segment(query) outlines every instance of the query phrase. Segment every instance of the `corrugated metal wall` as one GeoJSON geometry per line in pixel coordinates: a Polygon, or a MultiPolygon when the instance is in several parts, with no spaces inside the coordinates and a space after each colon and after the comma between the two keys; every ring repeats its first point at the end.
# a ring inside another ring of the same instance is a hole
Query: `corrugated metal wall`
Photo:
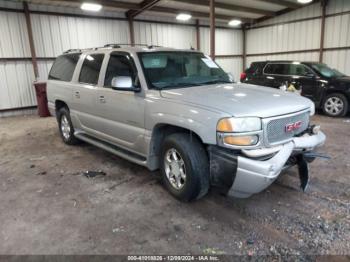
{"type": "MultiPolygon", "coordinates": [[[[243,51],[243,35],[241,30],[217,29],[215,34],[216,42],[215,51],[216,55],[241,55],[243,51]]],[[[216,61],[226,72],[232,73],[235,79],[238,80],[239,76],[242,71],[242,65],[243,61],[241,57],[237,57],[233,58],[217,58],[216,61]]],[[[200,37],[201,51],[206,54],[210,54],[210,32],[209,28],[201,27],[200,30],[200,37]]]]}
{"type": "Polygon", "coordinates": [[[196,47],[196,38],[195,27],[184,26],[180,25],[161,24],[140,22],[134,22],[135,41],[136,43],[145,44],[151,45],[151,44],[155,45],[178,48],[187,49],[192,47],[196,47]]]}
{"type": "Polygon", "coordinates": [[[265,53],[300,50],[319,48],[320,45],[321,19],[307,21],[266,27],[248,30],[247,35],[247,54],[265,53]]]}
{"type": "MultiPolygon", "coordinates": [[[[32,65],[30,61],[0,61],[0,109],[14,108],[31,106],[36,104],[36,101],[33,88],[32,89],[31,84],[34,79],[34,75],[32,65]]],[[[4,12],[0,12],[0,58],[26,57],[30,57],[30,52],[24,14],[4,12]]]]}
{"type": "MultiPolygon", "coordinates": [[[[296,20],[321,16],[321,7],[320,3],[316,3],[306,7],[275,18],[269,19],[258,25],[264,27],[248,30],[247,37],[247,54],[254,54],[291,51],[314,49],[320,49],[321,19],[316,19],[292,23],[284,23],[296,20]],[[272,25],[276,23],[282,24],[272,25]]],[[[350,47],[350,14],[345,14],[340,16],[331,16],[326,18],[325,31],[325,41],[324,48],[345,47],[350,47]]],[[[252,61],[271,60],[294,60],[315,61],[319,61],[319,52],[299,52],[301,53],[287,54],[248,56],[247,61],[247,67],[252,61]]],[[[349,75],[350,75],[350,50],[342,50],[338,51],[324,51],[324,62],[337,69],[349,75]]],[[[330,0],[326,10],[328,15],[350,10],[350,1],[346,0],[330,0]]]]}
{"type": "MultiPolygon", "coordinates": [[[[101,46],[107,43],[122,42],[129,43],[129,30],[127,22],[118,20],[60,16],[33,14],[31,16],[37,56],[47,58],[56,56],[66,49],[101,46]]],[[[248,30],[247,35],[247,54],[255,54],[313,49],[318,49],[320,44],[320,28],[321,20],[317,19],[292,23],[284,23],[297,19],[317,17],[321,15],[320,3],[315,4],[263,22],[258,25],[264,27],[248,30]],[[277,25],[267,26],[275,23],[282,23],[277,25]]],[[[0,109],[23,107],[35,105],[36,101],[31,84],[34,78],[31,62],[27,60],[12,62],[0,62],[0,109]]],[[[153,23],[135,22],[135,41],[139,43],[152,44],[180,48],[196,47],[196,30],[194,26],[177,25],[153,23]]],[[[11,12],[0,12],[0,57],[30,57],[29,45],[24,14],[11,12]]],[[[344,14],[340,16],[331,16],[326,19],[325,48],[342,47],[350,46],[350,14],[344,14]]],[[[216,34],[216,55],[242,55],[242,34],[241,30],[217,29],[216,34]]],[[[324,61],[330,65],[350,75],[350,50],[324,51],[324,61]]],[[[253,61],[287,59],[294,60],[311,60],[318,61],[319,52],[299,52],[294,54],[247,56],[247,66],[253,61]]],[[[232,72],[237,80],[242,69],[242,57],[230,57],[228,58],[217,58],[217,62],[228,72],[232,72]]],[[[326,14],[333,14],[350,10],[350,0],[330,0],[326,14]]],[[[30,10],[51,11],[80,14],[80,10],[69,8],[61,8],[39,5],[30,5],[30,10]]],[[[209,55],[209,28],[201,27],[200,32],[201,51],[209,55]]],[[[53,60],[40,60],[38,63],[40,79],[46,79],[53,60]]],[[[11,8],[21,8],[21,3],[0,1],[0,6],[11,8]]],[[[119,17],[123,15],[120,13],[104,12],[100,15],[119,17]]]]}
{"type": "MultiPolygon", "coordinates": [[[[340,47],[350,46],[350,14],[343,14],[345,15],[329,17],[326,19],[325,36],[325,48],[340,47]]],[[[345,74],[350,75],[350,50],[328,51],[324,52],[324,61],[332,67],[337,69],[345,74]]],[[[331,14],[350,11],[350,1],[346,0],[337,0],[330,2],[327,10],[327,14],[331,14]]]]}

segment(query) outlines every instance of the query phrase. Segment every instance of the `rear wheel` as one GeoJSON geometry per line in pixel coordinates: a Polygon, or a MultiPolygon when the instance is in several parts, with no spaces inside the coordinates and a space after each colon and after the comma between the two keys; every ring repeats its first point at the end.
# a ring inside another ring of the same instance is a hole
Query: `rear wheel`
{"type": "Polygon", "coordinates": [[[65,107],[64,107],[60,109],[59,110],[57,116],[58,119],[59,129],[62,139],[66,144],[70,145],[74,145],[78,143],[79,143],[79,141],[74,135],[74,128],[71,121],[69,110],[65,107]]]}
{"type": "Polygon", "coordinates": [[[208,192],[209,186],[209,163],[206,151],[200,141],[194,137],[184,133],[177,133],[166,137],[163,143],[161,157],[161,171],[164,185],[173,196],[182,201],[189,201],[203,197],[208,192]]]}
{"type": "Polygon", "coordinates": [[[342,94],[338,93],[334,93],[327,96],[324,101],[323,106],[323,110],[326,115],[334,117],[339,117],[344,116],[347,114],[348,110],[348,101],[346,97],[342,94]]]}

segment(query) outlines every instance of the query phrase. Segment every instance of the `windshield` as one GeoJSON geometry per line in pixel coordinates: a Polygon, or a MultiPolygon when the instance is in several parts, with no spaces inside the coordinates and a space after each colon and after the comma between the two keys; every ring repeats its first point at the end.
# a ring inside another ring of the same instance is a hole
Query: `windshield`
{"type": "Polygon", "coordinates": [[[311,67],[321,74],[323,76],[329,78],[340,77],[345,76],[344,74],[340,72],[335,69],[332,69],[325,64],[312,64],[311,67]]]}
{"type": "Polygon", "coordinates": [[[185,87],[219,83],[232,83],[231,77],[222,70],[217,64],[208,57],[203,55],[202,53],[190,52],[175,52],[163,52],[139,53],[139,57],[143,68],[146,79],[151,88],[161,89],[170,88],[181,88],[185,87]]]}

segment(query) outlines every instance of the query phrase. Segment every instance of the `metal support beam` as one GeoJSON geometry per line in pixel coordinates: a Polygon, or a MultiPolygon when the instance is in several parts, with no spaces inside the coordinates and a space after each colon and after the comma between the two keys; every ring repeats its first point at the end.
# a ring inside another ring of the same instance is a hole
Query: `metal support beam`
{"type": "Polygon", "coordinates": [[[39,77],[38,67],[35,49],[34,43],[33,36],[31,21],[30,14],[27,2],[23,2],[23,6],[26,22],[27,29],[29,42],[31,55],[31,59],[34,72],[35,79],[38,79],[39,77]]]}
{"type": "MultiPolygon", "coordinates": [[[[275,13],[272,11],[249,7],[234,4],[230,4],[222,3],[219,2],[215,4],[216,8],[232,11],[239,12],[245,12],[263,15],[266,16],[273,16],[275,13]]],[[[195,5],[208,7],[209,5],[209,0],[173,0],[180,3],[191,4],[195,5]]]]}
{"type": "Polygon", "coordinates": [[[144,0],[139,5],[138,4],[139,8],[135,10],[130,10],[126,12],[126,16],[129,18],[133,18],[145,11],[151,8],[157,4],[157,3],[161,1],[162,0],[144,0]]]}
{"type": "Polygon", "coordinates": [[[195,49],[200,50],[200,30],[199,21],[197,18],[196,23],[196,40],[197,48],[195,49]]]}
{"type": "Polygon", "coordinates": [[[287,7],[292,9],[296,9],[302,6],[301,4],[296,3],[296,0],[295,2],[284,0],[256,0],[259,1],[267,3],[274,4],[287,7]]]}
{"type": "Polygon", "coordinates": [[[246,68],[246,31],[247,33],[246,27],[244,24],[242,27],[242,68],[244,72],[246,68]]]}
{"type": "Polygon", "coordinates": [[[321,23],[321,30],[320,45],[319,58],[319,62],[323,62],[324,43],[325,34],[325,30],[326,14],[327,0],[322,0],[324,1],[321,1],[322,10],[321,23]]]}
{"type": "Polygon", "coordinates": [[[210,55],[212,59],[215,59],[215,0],[210,0],[210,55]]]}
{"type": "Polygon", "coordinates": [[[135,43],[134,23],[134,19],[132,17],[128,17],[129,30],[130,38],[130,43],[133,47],[135,43]]]}
{"type": "MultiPolygon", "coordinates": [[[[105,0],[96,0],[92,1],[100,4],[106,7],[121,9],[135,10],[139,10],[140,9],[140,5],[132,3],[125,2],[105,0]]],[[[185,10],[181,8],[173,8],[161,6],[154,6],[149,7],[147,10],[148,11],[159,13],[176,14],[186,11],[187,10],[185,10]]],[[[229,21],[233,19],[234,18],[240,19],[243,23],[249,23],[253,21],[253,19],[245,17],[234,15],[236,16],[216,14],[216,19],[227,21],[229,21]]],[[[191,14],[194,18],[198,18],[207,19],[208,17],[208,12],[187,11],[187,12],[191,14]]],[[[60,2],[74,3],[79,4],[81,3],[81,0],[60,0],[60,2]]]]}

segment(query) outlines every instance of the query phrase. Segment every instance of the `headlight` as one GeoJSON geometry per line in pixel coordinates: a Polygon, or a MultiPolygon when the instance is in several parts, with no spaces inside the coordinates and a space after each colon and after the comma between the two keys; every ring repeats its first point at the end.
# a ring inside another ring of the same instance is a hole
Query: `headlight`
{"type": "Polygon", "coordinates": [[[217,131],[220,132],[232,132],[236,133],[243,132],[249,132],[261,130],[261,119],[256,117],[244,117],[240,118],[224,118],[220,120],[219,121],[217,125],[217,131]]]}
{"type": "Polygon", "coordinates": [[[237,148],[253,146],[257,145],[259,141],[259,136],[261,133],[262,126],[261,119],[256,117],[247,117],[237,118],[231,117],[233,118],[224,118],[220,120],[217,125],[217,129],[218,145],[225,146],[237,148]]]}

